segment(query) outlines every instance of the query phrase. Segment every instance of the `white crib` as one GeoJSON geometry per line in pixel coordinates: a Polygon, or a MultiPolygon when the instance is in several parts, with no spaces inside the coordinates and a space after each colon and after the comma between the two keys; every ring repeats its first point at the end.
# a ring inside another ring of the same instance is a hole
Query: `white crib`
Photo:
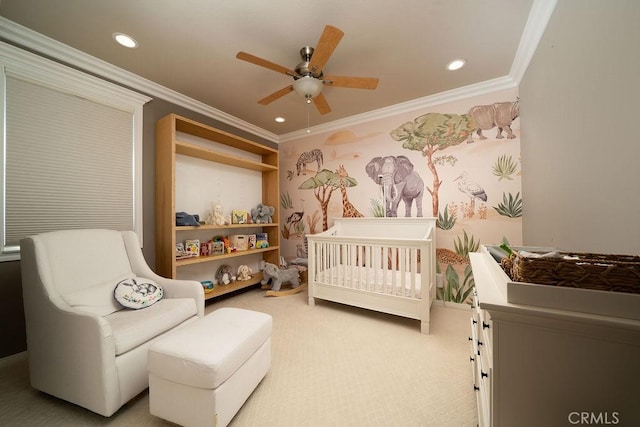
{"type": "Polygon", "coordinates": [[[308,236],[308,281],[309,304],[314,305],[316,298],[420,320],[422,333],[429,334],[430,310],[436,291],[435,218],[410,218],[335,218],[333,227],[324,232],[308,236]]]}

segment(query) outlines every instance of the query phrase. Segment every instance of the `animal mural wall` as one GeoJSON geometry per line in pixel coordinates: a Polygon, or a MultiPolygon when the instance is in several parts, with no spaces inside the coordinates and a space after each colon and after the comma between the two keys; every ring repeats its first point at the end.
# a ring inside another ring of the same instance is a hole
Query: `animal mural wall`
{"type": "Polygon", "coordinates": [[[432,216],[437,218],[436,247],[441,284],[437,298],[460,303],[468,302],[474,285],[468,254],[478,249],[480,244],[498,244],[505,240],[514,245],[522,245],[522,210],[518,92],[514,88],[371,121],[335,131],[309,136],[280,144],[281,169],[285,178],[281,180],[281,254],[287,259],[306,257],[304,236],[327,230],[335,217],[432,216]]]}

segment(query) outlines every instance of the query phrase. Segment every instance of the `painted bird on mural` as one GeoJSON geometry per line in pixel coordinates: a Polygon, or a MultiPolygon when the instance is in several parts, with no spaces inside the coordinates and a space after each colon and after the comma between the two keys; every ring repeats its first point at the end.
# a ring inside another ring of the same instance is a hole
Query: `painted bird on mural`
{"type": "Polygon", "coordinates": [[[458,189],[462,192],[468,195],[471,199],[471,203],[474,204],[475,197],[485,202],[487,201],[487,195],[484,189],[478,184],[472,181],[468,181],[468,176],[467,172],[462,172],[462,174],[453,181],[458,181],[458,189]]]}

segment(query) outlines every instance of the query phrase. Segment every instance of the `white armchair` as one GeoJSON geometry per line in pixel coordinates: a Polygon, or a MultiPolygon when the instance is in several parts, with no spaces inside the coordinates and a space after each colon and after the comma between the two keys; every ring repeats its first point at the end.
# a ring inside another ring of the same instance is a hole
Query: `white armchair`
{"type": "Polygon", "coordinates": [[[30,378],[32,387],[105,416],[110,416],[132,398],[148,387],[147,354],[149,346],[165,333],[204,316],[204,292],[199,282],[167,279],[154,274],[144,259],[137,237],[133,232],[91,229],[58,231],[27,237],[21,241],[21,266],[30,378]],[[163,287],[164,297],[154,305],[138,310],[123,308],[114,300],[114,290],[118,282],[133,275],[153,280],[163,287]]]}

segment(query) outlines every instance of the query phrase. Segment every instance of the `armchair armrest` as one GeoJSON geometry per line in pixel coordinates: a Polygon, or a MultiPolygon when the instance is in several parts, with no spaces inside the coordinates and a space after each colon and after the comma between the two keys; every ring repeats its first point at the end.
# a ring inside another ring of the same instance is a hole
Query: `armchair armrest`
{"type": "Polygon", "coordinates": [[[154,273],[151,278],[163,287],[165,297],[170,298],[194,298],[196,301],[196,305],[198,312],[198,317],[204,317],[204,291],[202,286],[199,282],[191,280],[178,280],[165,278],[154,273]]]}

